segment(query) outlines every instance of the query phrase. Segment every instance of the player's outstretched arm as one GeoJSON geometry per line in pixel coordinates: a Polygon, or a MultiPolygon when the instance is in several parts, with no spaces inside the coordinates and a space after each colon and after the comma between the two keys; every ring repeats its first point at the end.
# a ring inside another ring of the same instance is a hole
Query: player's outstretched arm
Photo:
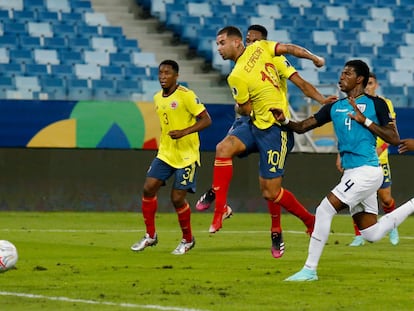
{"type": "Polygon", "coordinates": [[[303,58],[311,60],[315,65],[316,67],[320,67],[324,66],[325,62],[324,58],[316,55],[311,52],[305,48],[298,45],[292,44],[288,44],[278,43],[276,47],[276,55],[289,54],[295,56],[299,58],[303,58]]]}
{"type": "Polygon", "coordinates": [[[285,116],[282,110],[278,108],[270,108],[270,110],[277,121],[286,126],[295,132],[301,134],[306,132],[319,126],[314,116],[312,116],[308,118],[301,121],[297,122],[291,120],[286,117],[285,116]]]}

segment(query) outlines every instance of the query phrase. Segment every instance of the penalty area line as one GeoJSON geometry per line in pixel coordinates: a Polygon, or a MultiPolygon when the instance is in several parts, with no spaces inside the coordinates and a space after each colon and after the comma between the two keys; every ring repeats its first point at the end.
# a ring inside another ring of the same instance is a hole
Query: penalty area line
{"type": "Polygon", "coordinates": [[[65,302],[86,304],[95,305],[102,305],[119,307],[130,308],[136,308],[156,310],[171,311],[207,311],[209,310],[183,308],[179,307],[162,306],[158,305],[150,305],[127,303],[120,303],[100,301],[81,299],[77,299],[65,297],[47,296],[36,294],[32,294],[12,292],[0,291],[0,296],[10,296],[26,298],[31,299],[41,299],[53,301],[58,301],[65,302]]]}

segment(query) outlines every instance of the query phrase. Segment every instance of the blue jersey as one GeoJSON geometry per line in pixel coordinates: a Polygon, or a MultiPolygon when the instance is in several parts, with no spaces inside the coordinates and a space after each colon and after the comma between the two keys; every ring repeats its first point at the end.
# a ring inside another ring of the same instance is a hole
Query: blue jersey
{"type": "MultiPolygon", "coordinates": [[[[368,128],[349,117],[348,114],[355,114],[354,110],[347,98],[345,98],[324,106],[314,116],[320,126],[328,122],[332,121],[338,142],[338,148],[341,158],[341,164],[344,169],[348,169],[366,165],[371,166],[378,166],[379,162],[376,150],[376,137],[368,128]]],[[[364,116],[370,119],[378,125],[383,126],[393,122],[387,105],[385,101],[378,97],[374,97],[364,94],[355,99],[356,105],[364,116]]]]}

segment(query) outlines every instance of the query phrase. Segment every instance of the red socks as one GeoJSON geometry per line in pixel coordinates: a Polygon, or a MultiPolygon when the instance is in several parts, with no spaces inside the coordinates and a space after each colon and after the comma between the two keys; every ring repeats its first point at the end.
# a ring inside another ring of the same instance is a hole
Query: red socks
{"type": "Polygon", "coordinates": [[[276,232],[280,233],[281,231],[281,226],[280,222],[281,214],[281,207],[279,204],[269,200],[267,200],[268,209],[271,216],[271,233],[276,232]]]}
{"type": "Polygon", "coordinates": [[[155,229],[155,215],[157,208],[157,198],[156,196],[151,198],[147,198],[143,197],[142,200],[142,213],[144,218],[144,222],[146,226],[146,233],[148,233],[151,238],[153,238],[155,234],[156,230],[155,229]]]}
{"type": "Polygon", "coordinates": [[[395,210],[395,202],[393,198],[389,205],[387,205],[383,203],[382,206],[383,209],[385,214],[387,214],[395,210]]]}
{"type": "Polygon", "coordinates": [[[191,220],[191,211],[190,207],[188,203],[179,208],[176,208],[176,212],[178,216],[178,220],[183,234],[183,239],[185,239],[188,243],[192,241],[192,236],[191,223],[190,218],[191,220]]]}
{"type": "Polygon", "coordinates": [[[219,212],[224,212],[227,201],[227,196],[229,187],[232,177],[233,169],[232,162],[232,158],[215,158],[213,174],[213,182],[212,186],[216,196],[216,201],[215,210],[219,212]]]}
{"type": "Polygon", "coordinates": [[[308,229],[313,229],[315,218],[296,198],[291,192],[286,189],[282,188],[281,189],[275,200],[275,202],[280,204],[283,207],[290,213],[301,219],[308,229]]]}

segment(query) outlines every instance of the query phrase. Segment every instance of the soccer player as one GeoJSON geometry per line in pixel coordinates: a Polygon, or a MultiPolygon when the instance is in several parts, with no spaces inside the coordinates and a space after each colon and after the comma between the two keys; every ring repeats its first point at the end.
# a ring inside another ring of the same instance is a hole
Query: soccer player
{"type": "MultiPolygon", "coordinates": [[[[283,91],[287,99],[287,81],[288,79],[301,89],[304,94],[322,104],[332,102],[338,98],[334,95],[326,98],[311,84],[302,78],[296,70],[283,55],[273,57],[273,63],[280,78],[280,90],[283,91]]],[[[272,255],[277,258],[283,255],[284,249],[284,245],[281,225],[280,223],[281,209],[280,205],[272,205],[270,211],[272,223],[271,228],[273,244],[279,243],[279,246],[272,247],[272,255]]],[[[307,228],[307,232],[311,234],[314,222],[314,216],[307,211],[298,201],[297,204],[287,204],[283,206],[289,212],[301,219],[307,228]]],[[[248,29],[246,37],[246,47],[260,40],[267,40],[267,29],[260,25],[251,25],[248,29]]],[[[196,205],[196,209],[200,211],[208,209],[215,199],[215,190],[211,188],[201,196],[196,205]]],[[[234,122],[228,134],[237,136],[238,133],[237,126],[247,126],[250,120],[250,116],[242,116],[234,122]]],[[[247,156],[248,152],[237,155],[240,157],[247,156]]],[[[224,217],[230,216],[229,207],[227,207],[228,211],[224,217]]]]}
{"type": "Polygon", "coordinates": [[[414,212],[414,203],[413,199],[377,220],[378,213],[377,192],[383,181],[383,174],[376,151],[376,136],[380,137],[389,144],[398,145],[400,141],[398,132],[392,119],[387,105],[382,98],[370,96],[364,92],[369,79],[369,67],[362,60],[350,60],[345,65],[340,75],[339,88],[348,96],[334,103],[325,105],[314,115],[300,122],[294,122],[285,117],[283,109],[272,109],[275,118],[284,125],[298,133],[303,133],[332,121],[337,138],[339,151],[344,172],[339,183],[321,202],[317,208],[315,226],[309,244],[308,256],[303,269],[286,279],[286,281],[312,281],[319,280],[316,271],[324,247],[329,235],[331,223],[334,215],[340,211],[347,208],[358,227],[364,239],[371,242],[378,241],[392,229],[396,227],[407,217],[414,212]]]}
{"type": "MultiPolygon", "coordinates": [[[[395,202],[391,194],[391,186],[392,182],[391,177],[391,171],[388,156],[388,144],[378,136],[377,141],[376,148],[380,163],[383,170],[384,177],[383,182],[378,192],[381,205],[385,213],[391,213],[395,208],[395,202]]],[[[375,74],[371,72],[369,78],[365,91],[368,95],[377,96],[376,91],[379,85],[375,74]]],[[[355,236],[353,240],[350,244],[350,246],[359,246],[364,245],[365,242],[357,226],[354,221],[354,226],[355,236]]],[[[399,234],[397,228],[393,228],[389,233],[389,238],[392,245],[397,245],[399,242],[399,234]]],[[[387,104],[394,122],[396,117],[392,101],[386,98],[381,97],[387,104]]]]}
{"type": "MultiPolygon", "coordinates": [[[[214,233],[222,228],[222,222],[229,210],[226,202],[227,194],[232,175],[232,157],[247,152],[259,151],[260,156],[259,165],[259,180],[262,196],[266,199],[269,211],[280,210],[280,206],[284,206],[288,209],[302,208],[292,193],[281,186],[286,156],[293,147],[294,143],[293,132],[283,127],[273,116],[269,109],[273,107],[278,107],[283,109],[285,113],[289,113],[286,95],[281,89],[281,80],[273,63],[273,57],[284,54],[289,54],[311,60],[318,67],[324,66],[324,59],[299,46],[291,44],[283,44],[272,41],[257,41],[245,48],[241,32],[237,27],[227,26],[219,31],[216,38],[217,50],[224,60],[229,59],[235,61],[235,65],[227,80],[240,115],[250,116],[250,122],[245,122],[238,126],[217,145],[213,173],[213,187],[216,197],[214,216],[209,232],[214,233]]],[[[276,232],[272,232],[272,255],[277,258],[283,254],[283,245],[280,241],[280,235],[276,232]]]]}
{"type": "Polygon", "coordinates": [[[164,185],[169,178],[173,176],[174,180],[171,192],[171,200],[178,216],[178,220],[182,233],[182,240],[171,254],[178,255],[183,255],[195,246],[195,242],[191,226],[191,210],[186,198],[187,192],[195,193],[196,181],[196,169],[200,165],[199,140],[198,132],[211,125],[211,119],[205,107],[193,91],[177,83],[179,72],[179,65],[173,60],[165,60],[160,63],[158,77],[162,89],[154,95],[155,108],[160,120],[161,134],[158,152],[148,170],[143,189],[142,204],[142,212],[146,229],[146,234],[142,239],[131,246],[132,251],[142,251],[149,246],[155,246],[158,241],[155,224],[155,216],[157,208],[157,194],[160,187],[164,185]]]}

